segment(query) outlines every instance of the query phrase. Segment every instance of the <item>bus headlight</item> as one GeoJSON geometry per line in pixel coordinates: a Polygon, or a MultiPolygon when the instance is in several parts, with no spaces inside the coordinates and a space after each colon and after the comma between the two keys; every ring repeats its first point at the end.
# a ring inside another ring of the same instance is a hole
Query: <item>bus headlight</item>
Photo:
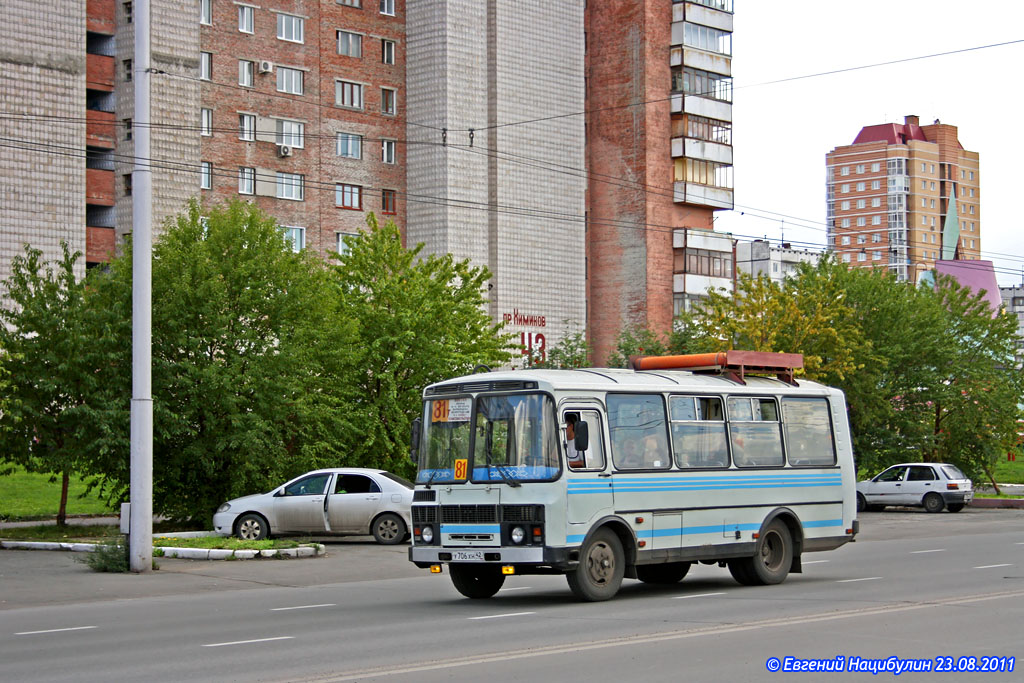
{"type": "Polygon", "coordinates": [[[526,535],[524,530],[521,526],[516,526],[511,530],[510,534],[510,538],[513,543],[518,545],[523,543],[526,535]]]}
{"type": "Polygon", "coordinates": [[[429,544],[433,542],[434,537],[432,527],[428,525],[423,527],[420,534],[421,538],[424,543],[429,544]]]}

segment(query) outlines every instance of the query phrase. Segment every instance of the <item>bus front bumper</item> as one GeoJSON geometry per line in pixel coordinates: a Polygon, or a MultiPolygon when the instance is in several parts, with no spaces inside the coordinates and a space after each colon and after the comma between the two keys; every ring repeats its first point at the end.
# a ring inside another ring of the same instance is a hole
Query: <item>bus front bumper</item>
{"type": "Polygon", "coordinates": [[[569,560],[570,548],[554,548],[538,546],[532,547],[505,547],[483,548],[477,547],[457,548],[434,546],[411,546],[409,550],[409,559],[419,567],[423,568],[442,563],[455,562],[488,563],[506,565],[527,565],[546,566],[567,569],[576,563],[569,560]]]}

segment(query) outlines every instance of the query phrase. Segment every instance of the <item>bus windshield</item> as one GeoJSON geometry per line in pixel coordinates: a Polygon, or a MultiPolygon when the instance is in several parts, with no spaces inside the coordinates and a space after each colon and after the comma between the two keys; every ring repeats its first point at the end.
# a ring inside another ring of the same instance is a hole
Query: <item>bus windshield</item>
{"type": "Polygon", "coordinates": [[[434,399],[425,402],[424,439],[416,480],[418,484],[465,482],[502,482],[515,485],[520,481],[551,480],[559,475],[559,462],[553,402],[550,397],[539,394],[479,396],[474,406],[470,398],[434,399]]]}

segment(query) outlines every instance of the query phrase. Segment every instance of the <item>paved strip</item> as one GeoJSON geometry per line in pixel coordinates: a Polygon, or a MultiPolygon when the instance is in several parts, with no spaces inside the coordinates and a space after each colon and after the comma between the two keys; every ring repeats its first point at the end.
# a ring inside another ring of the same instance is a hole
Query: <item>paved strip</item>
{"type": "Polygon", "coordinates": [[[857,582],[875,580],[881,579],[884,577],[877,576],[873,577],[869,577],[853,579],[839,580],[836,582],[840,583],[857,582]]]}
{"type": "Polygon", "coordinates": [[[217,647],[237,645],[274,641],[291,639],[295,638],[292,636],[282,636],[278,637],[274,637],[259,639],[227,642],[201,645],[204,647],[217,647]]]}
{"type": "Polygon", "coordinates": [[[979,566],[973,568],[977,569],[981,569],[994,568],[1012,566],[1012,563],[1003,563],[1002,564],[998,564],[979,566]]]}
{"type": "Polygon", "coordinates": [[[727,594],[724,592],[715,592],[713,593],[697,594],[693,595],[677,596],[671,599],[685,599],[706,597],[717,596],[727,594]]]}
{"type": "Polygon", "coordinates": [[[500,618],[529,615],[536,613],[532,611],[527,612],[509,613],[505,614],[491,615],[484,616],[474,617],[469,618],[469,620],[480,620],[500,618]]]}
{"type": "Polygon", "coordinates": [[[289,607],[271,608],[270,611],[283,611],[296,610],[307,609],[336,606],[336,603],[327,603],[323,604],[307,605],[289,607]]]}
{"type": "Polygon", "coordinates": [[[922,554],[926,553],[945,552],[947,549],[931,549],[929,550],[925,550],[913,551],[909,554],[922,554]]]}
{"type": "Polygon", "coordinates": [[[85,630],[94,629],[98,627],[93,625],[94,626],[86,626],[72,627],[53,629],[33,631],[15,633],[14,635],[30,635],[63,632],[85,630]]]}
{"type": "Polygon", "coordinates": [[[731,624],[643,635],[628,636],[562,645],[533,648],[525,651],[501,652],[452,659],[427,661],[406,665],[375,668],[343,673],[336,676],[317,676],[299,680],[339,683],[343,681],[362,680],[372,678],[518,660],[536,657],[568,654],[611,647],[632,646],[639,644],[671,641],[729,633],[770,629],[788,626],[904,612],[978,602],[997,599],[1001,600],[1024,597],[1024,591],[1008,591],[997,593],[967,596],[910,605],[900,603],[881,606],[757,621],[739,625],[731,624]]]}

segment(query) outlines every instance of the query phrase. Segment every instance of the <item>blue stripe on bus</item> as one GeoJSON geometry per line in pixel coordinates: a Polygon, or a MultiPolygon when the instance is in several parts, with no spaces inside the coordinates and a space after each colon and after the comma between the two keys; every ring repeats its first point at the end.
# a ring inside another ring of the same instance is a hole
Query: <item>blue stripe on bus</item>
{"type": "Polygon", "coordinates": [[[491,533],[495,534],[500,533],[500,525],[483,524],[475,525],[470,524],[464,525],[453,525],[441,524],[441,533],[467,533],[471,534],[476,533],[491,533]]]}
{"type": "Polygon", "coordinates": [[[605,487],[601,488],[579,489],[568,491],[568,495],[577,495],[613,492],[617,494],[626,493],[647,493],[677,491],[697,491],[714,490],[719,491],[745,489],[767,489],[833,487],[841,486],[841,483],[820,483],[812,482],[810,483],[790,483],[786,484],[774,483],[763,483],[735,485],[725,485],[689,486],[681,484],[670,486],[669,485],[640,487],[636,486],[605,487]]]}
{"type": "MultiPolygon", "coordinates": [[[[652,530],[640,530],[636,532],[637,539],[652,539],[658,537],[665,537],[685,535],[718,534],[737,531],[755,531],[761,528],[761,523],[745,523],[743,524],[721,524],[652,530]]],[[[803,528],[815,528],[839,526],[843,525],[843,519],[833,519],[829,520],[802,521],[803,528]]],[[[586,536],[585,534],[572,534],[567,536],[567,544],[582,543],[586,536]]]]}

